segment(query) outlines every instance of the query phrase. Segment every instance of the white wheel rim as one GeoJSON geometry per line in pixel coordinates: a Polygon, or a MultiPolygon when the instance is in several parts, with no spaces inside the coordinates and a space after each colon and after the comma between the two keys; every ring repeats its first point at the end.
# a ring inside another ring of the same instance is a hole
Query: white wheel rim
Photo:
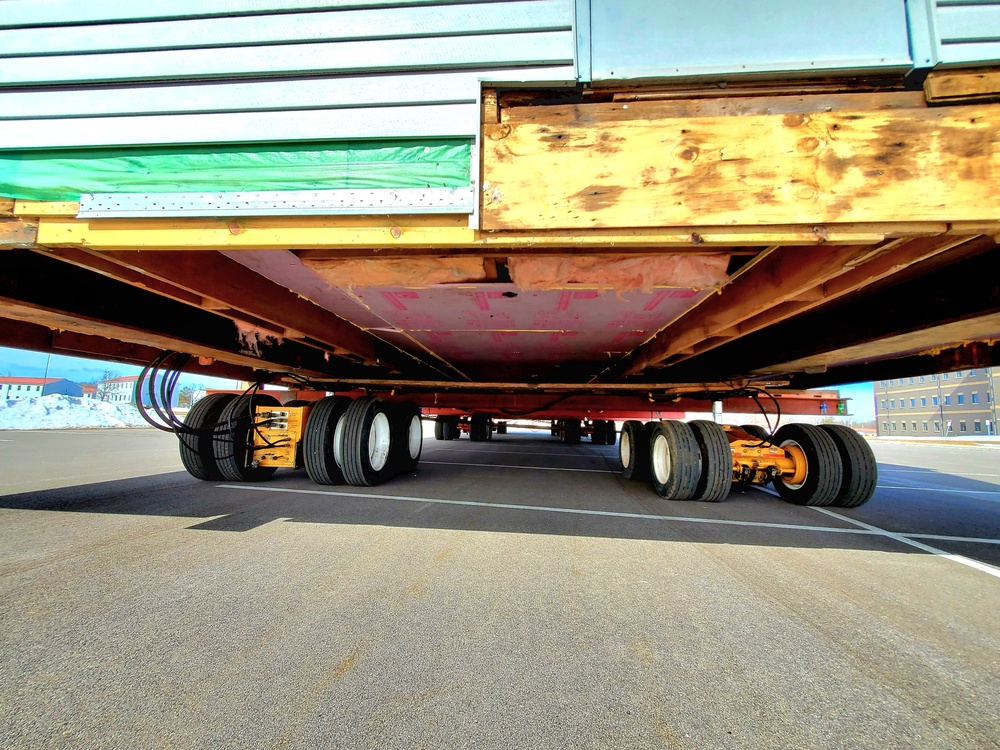
{"type": "Polygon", "coordinates": [[[413,415],[409,423],[408,433],[407,438],[409,455],[411,459],[417,459],[420,455],[422,439],[422,425],[419,415],[413,415]]]}
{"type": "Polygon", "coordinates": [[[619,442],[620,448],[620,456],[623,467],[627,469],[630,465],[631,453],[630,437],[628,431],[623,431],[619,442]]]}
{"type": "Polygon", "coordinates": [[[344,464],[343,459],[343,433],[345,421],[342,416],[338,421],[334,431],[333,451],[335,463],[339,468],[343,468],[344,464]]]}
{"type": "MultiPolygon", "coordinates": [[[[802,488],[809,476],[809,469],[808,460],[806,460],[806,471],[802,483],[793,483],[783,478],[781,480],[785,487],[792,490],[797,490],[802,488]]],[[[789,445],[795,446],[805,457],[805,452],[802,447],[798,442],[789,439],[782,442],[780,446],[783,448],[789,445]]]]}
{"type": "Polygon", "coordinates": [[[656,480],[661,485],[666,484],[670,476],[672,465],[670,453],[666,438],[661,434],[656,437],[653,443],[651,452],[653,473],[656,480]]]}
{"type": "Polygon", "coordinates": [[[371,468],[375,471],[379,471],[384,468],[388,460],[390,444],[390,426],[388,417],[385,412],[378,412],[372,420],[368,443],[368,455],[371,468]]]}

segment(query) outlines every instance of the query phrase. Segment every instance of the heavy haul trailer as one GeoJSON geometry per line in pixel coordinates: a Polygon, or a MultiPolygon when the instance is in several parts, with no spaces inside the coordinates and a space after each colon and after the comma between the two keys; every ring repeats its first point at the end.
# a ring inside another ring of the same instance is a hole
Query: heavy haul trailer
{"type": "Polygon", "coordinates": [[[1000,173],[1000,3],[949,0],[766,0],[756,3],[618,0],[264,0],[176,0],[153,8],[116,1],[4,0],[0,25],[0,344],[149,364],[151,390],[164,396],[179,369],[320,391],[311,406],[280,405],[260,391],[205,398],[177,428],[184,467],[201,479],[258,480],[282,465],[303,465],[315,481],[373,485],[419,462],[419,411],[463,417],[479,439],[491,435],[490,418],[556,419],[572,442],[583,419],[606,443],[616,422],[625,476],[648,476],[663,497],[718,500],[733,483],[773,483],[791,502],[855,505],[870,497],[876,470],[863,441],[841,429],[787,424],[772,435],[662,417],[726,401],[729,412],[770,396],[800,414],[802,389],[994,364],[1000,332],[997,177],[1000,173]]]}

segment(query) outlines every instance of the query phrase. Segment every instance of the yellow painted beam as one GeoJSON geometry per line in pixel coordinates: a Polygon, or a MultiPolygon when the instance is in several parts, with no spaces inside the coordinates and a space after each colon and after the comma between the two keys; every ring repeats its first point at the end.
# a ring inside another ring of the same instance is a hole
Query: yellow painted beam
{"type": "Polygon", "coordinates": [[[580,118],[580,124],[561,126],[547,123],[541,106],[530,123],[509,122],[485,128],[483,177],[490,184],[482,210],[483,230],[518,230],[684,226],[693,225],[747,226],[919,222],[992,221],[1000,218],[1000,206],[995,198],[997,177],[1000,173],[1000,104],[963,107],[633,120],[610,122],[580,118]]]}
{"type": "Polygon", "coordinates": [[[70,216],[75,217],[79,211],[79,203],[64,201],[36,201],[16,200],[13,209],[14,215],[25,217],[60,216],[70,216]]]}
{"type": "Polygon", "coordinates": [[[106,249],[294,249],[351,247],[427,247],[444,248],[470,245],[476,242],[476,232],[468,227],[468,217],[314,217],[241,219],[228,221],[223,219],[80,220],[55,217],[40,218],[38,244],[56,246],[67,245],[106,249]]]}

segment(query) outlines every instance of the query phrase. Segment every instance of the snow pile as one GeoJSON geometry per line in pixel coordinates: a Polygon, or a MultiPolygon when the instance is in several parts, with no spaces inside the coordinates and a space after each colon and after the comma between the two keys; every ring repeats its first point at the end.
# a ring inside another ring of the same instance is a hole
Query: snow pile
{"type": "Polygon", "coordinates": [[[116,404],[92,399],[53,394],[45,396],[18,400],[0,400],[0,429],[58,429],[114,427],[150,427],[133,404],[116,404]]]}

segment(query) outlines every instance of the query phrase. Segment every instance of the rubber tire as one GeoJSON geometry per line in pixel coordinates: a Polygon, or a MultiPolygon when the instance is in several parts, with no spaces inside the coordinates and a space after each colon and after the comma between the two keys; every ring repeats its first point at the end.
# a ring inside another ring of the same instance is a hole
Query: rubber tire
{"type": "Polygon", "coordinates": [[[615,422],[611,420],[606,421],[605,445],[614,446],[617,441],[617,432],[615,422]]]}
{"type": "Polygon", "coordinates": [[[196,431],[196,435],[178,433],[181,463],[189,474],[197,479],[205,481],[223,481],[224,477],[219,469],[214,456],[213,439],[214,427],[225,408],[237,397],[233,394],[227,393],[209,394],[198,401],[190,411],[184,421],[185,428],[196,431]]]}
{"type": "Polygon", "coordinates": [[[312,406],[318,403],[318,401],[311,401],[303,399],[297,399],[287,402],[281,406],[289,408],[296,407],[312,406]]]}
{"type": "Polygon", "coordinates": [[[789,424],[780,428],[775,435],[773,443],[780,447],[790,441],[797,443],[805,454],[807,465],[807,474],[800,486],[789,485],[782,477],[777,477],[772,481],[781,498],[790,503],[807,506],[828,506],[835,500],[840,490],[844,473],[839,453],[833,438],[817,426],[805,424],[789,424]]]}
{"type": "Polygon", "coordinates": [[[470,439],[474,442],[485,442],[492,439],[492,420],[488,415],[480,414],[473,414],[470,423],[470,439]]]}
{"type": "Polygon", "coordinates": [[[739,426],[743,431],[748,433],[757,439],[763,441],[768,441],[771,437],[764,428],[758,425],[749,424],[739,426]]]}
{"type": "Polygon", "coordinates": [[[689,500],[694,497],[701,472],[701,456],[693,430],[687,423],[671,420],[663,420],[655,427],[650,436],[650,479],[657,494],[667,500],[689,500]],[[657,462],[662,460],[664,472],[658,471],[657,462]]]}
{"type": "Polygon", "coordinates": [[[391,458],[395,466],[396,473],[408,473],[414,470],[419,462],[422,452],[422,424],[420,414],[420,408],[415,404],[408,402],[395,404],[394,414],[390,420],[390,427],[394,432],[392,443],[394,454],[391,458]],[[414,455],[411,441],[416,442],[414,455]]]}
{"type": "Polygon", "coordinates": [[[508,430],[508,426],[506,422],[499,422],[496,426],[496,435],[506,435],[508,430]]]}
{"type": "Polygon", "coordinates": [[[832,502],[831,506],[845,508],[853,508],[861,506],[870,500],[876,489],[878,478],[878,466],[873,452],[867,441],[853,429],[838,424],[826,424],[818,426],[832,438],[839,452],[843,469],[841,488],[832,502]]]}
{"type": "Polygon", "coordinates": [[[334,440],[337,425],[351,403],[351,399],[346,397],[328,396],[316,402],[311,410],[306,424],[302,452],[303,462],[309,478],[316,484],[325,485],[344,484],[343,474],[334,458],[334,440]]]}
{"type": "Polygon", "coordinates": [[[377,486],[392,477],[393,469],[391,458],[393,454],[392,439],[392,406],[378,397],[356,398],[349,406],[342,419],[341,444],[339,452],[342,459],[341,468],[347,483],[353,486],[377,486]],[[372,430],[381,415],[385,417],[388,441],[388,445],[373,457],[371,449],[372,430]]]}
{"type": "Polygon", "coordinates": [[[460,438],[462,432],[459,428],[459,417],[455,415],[438,417],[443,424],[442,434],[444,440],[456,440],[460,438]]]}
{"type": "Polygon", "coordinates": [[[623,424],[620,435],[619,448],[619,455],[622,465],[622,476],[626,479],[631,480],[644,481],[649,479],[649,434],[644,424],[635,420],[629,420],[623,424]]]}
{"type": "Polygon", "coordinates": [[[592,444],[597,445],[605,445],[606,422],[603,420],[594,420],[592,424],[591,439],[592,444]]]}
{"type": "Polygon", "coordinates": [[[695,420],[688,423],[695,436],[701,458],[701,470],[693,500],[705,502],[720,502],[727,497],[732,486],[733,476],[733,457],[726,431],[717,423],[706,420],[695,420]]]}
{"type": "Polygon", "coordinates": [[[255,417],[254,412],[256,406],[281,407],[280,402],[274,397],[267,394],[259,393],[242,395],[232,401],[221,414],[213,436],[213,451],[215,460],[222,475],[228,481],[243,482],[267,481],[275,472],[277,467],[255,467],[246,465],[246,460],[252,444],[252,431],[255,417]]]}
{"type": "Polygon", "coordinates": [[[576,419],[563,420],[562,425],[561,439],[564,444],[569,445],[577,445],[581,443],[582,429],[581,420],[576,419]]]}
{"type": "Polygon", "coordinates": [[[435,421],[434,431],[435,439],[439,441],[445,440],[444,434],[445,432],[445,424],[439,416],[435,421]]]}

